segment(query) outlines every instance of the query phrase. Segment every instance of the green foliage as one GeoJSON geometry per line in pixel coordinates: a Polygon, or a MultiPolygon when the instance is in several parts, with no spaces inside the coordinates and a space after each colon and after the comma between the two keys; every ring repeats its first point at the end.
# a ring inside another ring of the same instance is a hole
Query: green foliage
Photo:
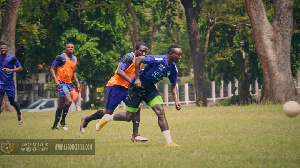
{"type": "MultiPolygon", "coordinates": [[[[214,106],[225,106],[240,105],[244,105],[242,104],[241,104],[240,100],[239,95],[234,95],[230,98],[227,98],[216,103],[214,106]]],[[[260,103],[258,101],[255,97],[253,97],[250,95],[248,99],[248,104],[256,104],[260,103]]]]}
{"type": "MultiPolygon", "coordinates": [[[[300,70],[300,44],[299,46],[300,42],[300,33],[294,33],[293,38],[292,36],[291,49],[291,64],[292,74],[295,79],[297,79],[298,75],[298,73],[300,70]]],[[[300,17],[299,18],[300,20],[300,17]]]]}
{"type": "Polygon", "coordinates": [[[47,89],[50,93],[50,97],[57,97],[58,95],[55,84],[55,82],[56,81],[52,80],[46,84],[46,91],[47,89]]]}
{"type": "MultiPolygon", "coordinates": [[[[117,65],[124,54],[132,51],[132,46],[127,26],[124,19],[123,12],[129,16],[129,21],[132,25],[132,19],[124,4],[127,0],[107,0],[101,1],[97,0],[55,1],[33,0],[23,0],[19,12],[17,26],[16,41],[17,56],[25,70],[18,74],[18,79],[26,80],[29,74],[36,74],[38,65],[42,65],[45,70],[49,69],[56,55],[64,52],[64,43],[71,40],[75,45],[75,54],[79,60],[76,72],[80,81],[84,81],[88,85],[93,85],[93,89],[104,85],[114,73],[117,65]],[[89,10],[78,10],[73,8],[91,7],[89,10]],[[92,8],[99,4],[106,5],[96,8],[92,8]]],[[[241,78],[240,71],[236,55],[245,51],[246,55],[244,61],[247,65],[247,71],[250,75],[251,81],[256,80],[261,84],[262,78],[262,68],[255,47],[251,28],[244,25],[250,23],[243,0],[205,0],[199,18],[199,24],[203,48],[209,26],[216,24],[211,33],[207,57],[207,61],[205,65],[208,79],[219,84],[221,80],[228,82],[241,78]]],[[[132,6],[138,18],[139,34],[139,39],[150,45],[151,29],[155,28],[153,47],[153,54],[158,55],[166,54],[168,46],[172,44],[179,44],[183,52],[181,61],[177,65],[179,72],[178,77],[189,76],[192,68],[190,53],[188,33],[184,13],[184,9],[179,0],[162,1],[156,0],[132,0],[132,6]]],[[[291,63],[293,76],[296,77],[300,67],[299,44],[299,28],[294,33],[291,49],[291,63]]],[[[268,19],[272,21],[272,14],[274,10],[272,1],[266,0],[264,3],[268,19]]],[[[299,0],[295,0],[294,11],[297,24],[299,24],[299,0]]],[[[5,11],[6,0],[1,2],[2,17],[5,11]]],[[[185,79],[189,83],[193,83],[193,78],[185,79]]]]}
{"type": "Polygon", "coordinates": [[[82,102],[81,106],[82,110],[97,110],[105,108],[105,103],[99,100],[94,100],[96,101],[82,102]]]}

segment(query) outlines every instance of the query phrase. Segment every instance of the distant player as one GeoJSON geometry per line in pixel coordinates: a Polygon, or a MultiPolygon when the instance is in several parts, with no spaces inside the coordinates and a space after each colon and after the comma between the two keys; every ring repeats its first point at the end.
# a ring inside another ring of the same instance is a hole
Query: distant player
{"type": "MultiPolygon", "coordinates": [[[[114,76],[107,82],[107,88],[106,109],[97,111],[97,112],[90,116],[86,116],[82,117],[80,129],[81,133],[85,133],[85,129],[90,121],[102,118],[104,114],[112,114],[117,106],[122,101],[126,103],[128,98],[128,85],[130,84],[131,80],[135,75],[135,65],[136,59],[140,56],[144,56],[147,52],[148,48],[146,44],[142,42],[138,42],[135,47],[135,51],[127,54],[123,56],[119,64],[114,76]]],[[[134,141],[147,141],[147,138],[141,137],[138,131],[140,120],[140,107],[139,107],[136,114],[135,118],[132,120],[133,124],[133,132],[131,140],[134,141]]]]}
{"type": "Polygon", "coordinates": [[[18,123],[20,126],[23,122],[23,118],[22,115],[20,111],[19,105],[15,102],[14,97],[15,99],[15,85],[13,77],[13,72],[19,72],[23,70],[23,69],[20,63],[15,56],[9,53],[8,52],[7,46],[4,42],[0,42],[0,51],[1,55],[0,60],[0,109],[1,111],[1,107],[5,93],[7,94],[10,104],[14,107],[17,112],[18,118],[18,123]]]}
{"type": "Polygon", "coordinates": [[[162,97],[160,96],[155,84],[161,80],[165,77],[169,78],[171,84],[172,94],[174,98],[175,102],[175,108],[179,111],[181,107],[178,101],[178,91],[176,86],[177,80],[177,75],[178,71],[175,63],[178,63],[181,58],[182,50],[178,45],[171,45],[168,50],[166,55],[151,55],[141,56],[137,58],[135,66],[135,77],[129,86],[128,100],[126,106],[127,104],[127,109],[126,113],[123,112],[115,114],[109,115],[104,115],[96,126],[99,130],[108,122],[116,120],[117,121],[129,121],[133,119],[136,113],[141,102],[144,101],[151,107],[158,117],[158,124],[161,130],[166,142],[167,146],[180,146],[173,142],[171,138],[170,132],[168,127],[168,123],[165,116],[162,97]],[[147,64],[144,69],[140,71],[140,65],[143,63],[147,64]]]}
{"type": "Polygon", "coordinates": [[[57,125],[60,120],[60,126],[63,130],[68,130],[65,121],[69,108],[72,102],[72,99],[70,94],[71,90],[72,77],[74,79],[77,85],[77,89],[79,90],[80,89],[80,85],[77,78],[75,70],[76,69],[77,59],[73,54],[74,50],[74,46],[72,42],[69,42],[65,44],[65,51],[67,52],[57,56],[53,62],[51,67],[50,72],[55,82],[56,88],[58,92],[58,107],[56,111],[54,124],[53,125],[52,129],[57,129],[57,125]],[[56,73],[55,75],[55,71],[56,69],[56,73]]]}

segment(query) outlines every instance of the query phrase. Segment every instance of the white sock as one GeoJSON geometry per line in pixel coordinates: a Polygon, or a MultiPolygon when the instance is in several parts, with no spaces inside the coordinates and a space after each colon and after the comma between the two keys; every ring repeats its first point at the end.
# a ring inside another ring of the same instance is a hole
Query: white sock
{"type": "Polygon", "coordinates": [[[105,118],[106,123],[107,122],[114,121],[113,116],[115,115],[113,114],[111,115],[110,115],[106,117],[105,118]]]}
{"type": "Polygon", "coordinates": [[[170,144],[172,141],[170,133],[170,130],[166,130],[162,132],[164,139],[165,137],[166,144],[170,144]]]}

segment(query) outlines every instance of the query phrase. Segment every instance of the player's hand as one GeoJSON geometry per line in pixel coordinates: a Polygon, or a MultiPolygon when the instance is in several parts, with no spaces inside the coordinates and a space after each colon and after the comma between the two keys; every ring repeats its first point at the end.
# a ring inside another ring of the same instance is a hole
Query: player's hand
{"type": "Polygon", "coordinates": [[[3,68],[2,71],[3,69],[4,73],[7,73],[12,71],[8,68],[3,68]]]}
{"type": "Polygon", "coordinates": [[[56,88],[61,89],[60,82],[59,81],[55,81],[55,84],[56,88]]]}
{"type": "Polygon", "coordinates": [[[79,83],[77,83],[77,88],[76,86],[77,91],[80,91],[81,88],[79,83]]]}
{"type": "Polygon", "coordinates": [[[138,88],[141,87],[141,81],[138,79],[136,79],[134,83],[134,86],[138,88]]]}
{"type": "Polygon", "coordinates": [[[181,105],[179,104],[175,104],[175,108],[178,110],[182,109],[181,108],[181,105]]]}

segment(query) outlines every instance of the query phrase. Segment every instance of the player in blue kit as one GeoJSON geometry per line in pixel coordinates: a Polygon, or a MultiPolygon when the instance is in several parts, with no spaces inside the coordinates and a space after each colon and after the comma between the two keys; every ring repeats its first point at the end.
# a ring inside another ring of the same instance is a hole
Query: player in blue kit
{"type": "Polygon", "coordinates": [[[15,99],[15,86],[13,76],[13,72],[18,72],[23,70],[23,69],[20,63],[14,55],[8,53],[7,50],[7,46],[4,42],[0,42],[0,51],[1,55],[0,60],[0,110],[2,104],[3,98],[6,92],[9,101],[12,106],[14,107],[17,112],[18,118],[18,124],[21,125],[23,121],[23,119],[22,115],[20,111],[19,105],[15,102],[14,97],[15,99]]]}
{"type": "Polygon", "coordinates": [[[168,123],[165,116],[162,97],[160,96],[155,84],[161,80],[165,77],[169,78],[171,85],[172,94],[174,98],[175,102],[175,108],[179,111],[181,107],[178,100],[178,91],[176,85],[177,81],[177,77],[178,71],[175,63],[177,63],[180,61],[182,52],[181,48],[177,45],[171,45],[168,50],[166,55],[147,55],[138,57],[136,61],[135,68],[135,73],[136,75],[129,86],[128,91],[127,109],[126,113],[123,112],[115,114],[109,115],[107,114],[102,117],[99,128],[101,129],[106,123],[114,120],[119,121],[131,121],[134,117],[136,113],[141,102],[144,101],[151,107],[158,117],[158,124],[161,130],[166,142],[167,146],[180,146],[173,142],[171,138],[170,132],[168,127],[168,123]],[[142,63],[147,64],[143,70],[140,70],[140,64],[142,63]]]}
{"type": "MultiPolygon", "coordinates": [[[[128,87],[132,79],[135,75],[135,64],[136,60],[139,56],[143,56],[147,53],[148,49],[147,45],[143,42],[138,42],[135,47],[135,51],[127,54],[122,57],[114,76],[108,81],[107,85],[107,89],[106,108],[102,110],[96,112],[90,116],[86,116],[82,117],[80,128],[81,133],[85,133],[85,129],[90,121],[100,119],[106,114],[112,114],[122,100],[126,104],[128,97],[128,87]]],[[[147,141],[147,138],[141,136],[138,131],[140,120],[140,107],[136,113],[135,117],[132,121],[133,125],[133,132],[132,136],[131,141],[135,142],[138,141],[147,141]]],[[[100,130],[96,125],[96,131],[100,130]]]]}

